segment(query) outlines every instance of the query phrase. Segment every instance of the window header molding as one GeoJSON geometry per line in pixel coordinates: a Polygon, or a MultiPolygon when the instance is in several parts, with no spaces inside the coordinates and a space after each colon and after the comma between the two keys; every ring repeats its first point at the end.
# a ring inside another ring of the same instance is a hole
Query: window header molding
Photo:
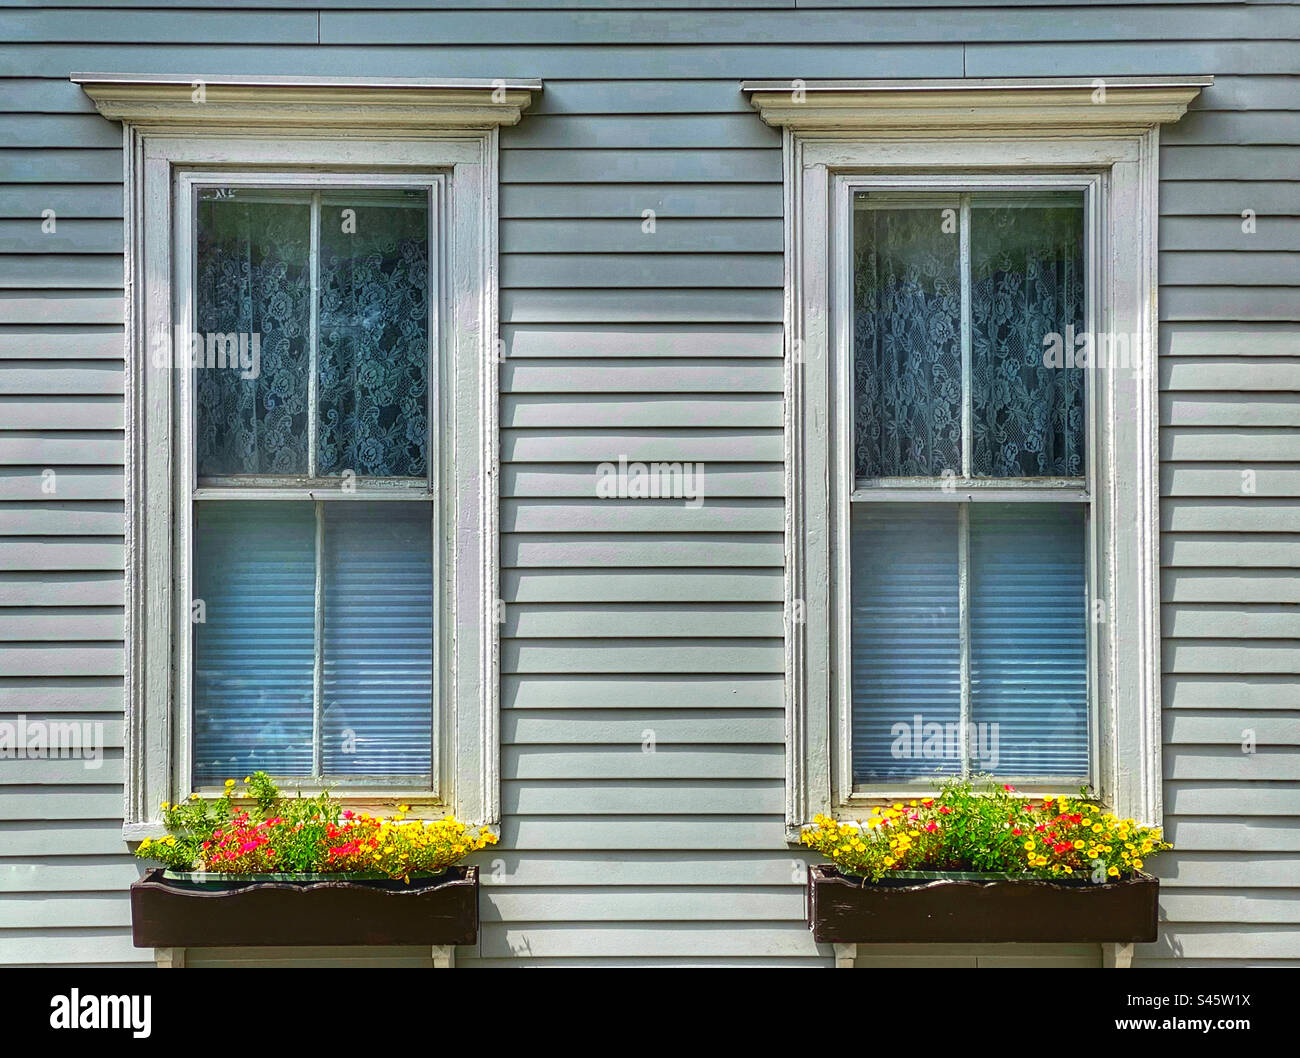
{"type": "Polygon", "coordinates": [[[903,134],[913,136],[930,129],[950,135],[981,135],[999,129],[1031,134],[1036,130],[1085,130],[1094,134],[1101,131],[1142,129],[1178,120],[1203,87],[1213,84],[1212,76],[1177,77],[952,79],[930,80],[748,80],[740,85],[767,124],[801,133],[903,134]]]}
{"type": "Polygon", "coordinates": [[[315,77],[179,76],[105,73],[77,73],[70,79],[82,87],[104,117],[144,129],[178,131],[183,129],[238,130],[243,134],[263,130],[330,130],[409,138],[454,129],[488,129],[517,123],[543,83],[536,79],[339,79],[315,77]]]}

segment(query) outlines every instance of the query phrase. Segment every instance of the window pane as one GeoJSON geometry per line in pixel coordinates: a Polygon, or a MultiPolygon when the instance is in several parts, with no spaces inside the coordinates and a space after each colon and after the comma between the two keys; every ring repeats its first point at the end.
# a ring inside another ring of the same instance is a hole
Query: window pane
{"type": "Polygon", "coordinates": [[[852,610],[851,625],[853,775],[855,783],[917,779],[929,776],[960,774],[960,641],[957,521],[957,504],[930,505],[853,503],[851,529],[852,610]]]}
{"type": "Polygon", "coordinates": [[[197,468],[200,476],[261,473],[302,474],[307,472],[307,421],[311,295],[309,263],[311,206],[308,195],[240,188],[202,191],[198,205],[195,307],[195,326],[206,353],[211,341],[214,354],[228,341],[244,342],[247,359],[240,365],[205,359],[205,368],[195,371],[197,468]]]}
{"type": "Polygon", "coordinates": [[[973,762],[994,775],[1067,777],[1083,781],[1088,775],[1087,591],[1084,511],[1081,504],[974,504],[970,506],[971,718],[997,751],[993,758],[973,762]]]}
{"type": "Polygon", "coordinates": [[[324,603],[323,756],[325,775],[427,775],[431,769],[433,634],[432,514],[429,504],[339,502],[324,504],[324,603]]]}
{"type": "Polygon", "coordinates": [[[194,773],[196,783],[209,784],[242,777],[259,768],[278,775],[307,775],[311,772],[313,703],[315,523],[312,504],[259,502],[199,503],[195,506],[194,596],[203,603],[203,620],[194,623],[194,773]]]}
{"type": "Polygon", "coordinates": [[[855,461],[857,477],[894,476],[940,476],[944,470],[961,473],[961,436],[960,243],[953,210],[946,216],[941,208],[860,208],[855,211],[854,318],[855,461]]]}
{"type": "Polygon", "coordinates": [[[971,273],[973,473],[978,476],[1008,477],[1085,476],[1084,369],[1045,364],[1045,337],[1059,335],[1067,354],[1073,351],[1072,337],[1084,331],[1083,196],[1054,194],[1031,196],[974,195],[971,204],[971,273]]]}
{"type": "Polygon", "coordinates": [[[427,429],[430,292],[427,192],[398,190],[353,192],[321,196],[319,350],[320,354],[318,467],[322,476],[350,470],[360,476],[427,476],[427,429]]]}

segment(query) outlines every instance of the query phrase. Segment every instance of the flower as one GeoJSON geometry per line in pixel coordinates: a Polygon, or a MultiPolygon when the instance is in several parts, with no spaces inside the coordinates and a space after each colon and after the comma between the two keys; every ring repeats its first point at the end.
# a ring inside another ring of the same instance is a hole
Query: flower
{"type": "MultiPolygon", "coordinates": [[[[1100,869],[1104,880],[1123,877],[1138,869],[1142,855],[1169,847],[1154,830],[1131,820],[1122,820],[1082,798],[1048,797],[1039,802],[1023,797],[1005,784],[989,784],[979,794],[969,781],[955,780],[945,785],[942,796],[875,808],[864,822],[851,823],[820,815],[801,832],[801,843],[833,861],[847,875],[862,875],[875,881],[890,870],[964,870],[1026,873],[1047,877],[1085,875],[1100,869]]],[[[469,848],[483,847],[489,837],[469,844],[469,848]]]]}

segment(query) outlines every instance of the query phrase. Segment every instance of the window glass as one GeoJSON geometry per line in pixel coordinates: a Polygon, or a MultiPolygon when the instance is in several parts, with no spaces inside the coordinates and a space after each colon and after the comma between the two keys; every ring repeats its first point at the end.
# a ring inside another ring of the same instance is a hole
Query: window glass
{"type": "Polygon", "coordinates": [[[970,718],[988,746],[996,729],[999,752],[978,761],[981,770],[1000,776],[1073,778],[1082,782],[1088,775],[1088,731],[1086,595],[1087,583],[1084,538],[1084,504],[995,504],[970,506],[970,718]]]}
{"type": "Polygon", "coordinates": [[[428,774],[431,768],[431,712],[433,696],[433,586],[431,506],[393,502],[362,504],[348,502],[325,504],[323,555],[323,661],[322,714],[323,772],[328,776],[350,775],[405,776],[428,774]]]}
{"type": "Polygon", "coordinates": [[[359,476],[427,476],[427,421],[430,305],[427,197],[421,191],[397,191],[322,195],[321,222],[318,474],[331,476],[350,469],[359,476]]]}
{"type": "Polygon", "coordinates": [[[1011,779],[1077,783],[1089,778],[1088,521],[1084,367],[1044,356],[1056,338],[1073,352],[1086,324],[1083,204],[1081,193],[1031,190],[1012,193],[861,193],[855,198],[853,336],[855,445],[850,520],[852,755],[854,783],[868,786],[985,773],[1011,779]]]}
{"type": "Polygon", "coordinates": [[[217,784],[259,768],[278,775],[310,775],[313,757],[313,695],[315,624],[315,519],[311,503],[255,502],[198,503],[195,508],[194,594],[197,604],[194,625],[193,755],[194,779],[199,784],[217,784]]]}
{"type": "Polygon", "coordinates": [[[427,782],[432,777],[435,682],[434,494],[429,487],[431,299],[429,190],[397,187],[359,189],[253,188],[201,188],[196,206],[195,341],[205,354],[193,362],[198,490],[194,507],[193,778],[201,786],[260,769],[288,778],[427,782]]]}
{"type": "Polygon", "coordinates": [[[197,461],[199,476],[251,474],[306,475],[312,290],[309,265],[311,218],[310,195],[238,188],[234,198],[217,198],[215,190],[201,194],[198,206],[195,312],[195,333],[190,340],[202,346],[203,368],[195,372],[197,461]]]}
{"type": "Polygon", "coordinates": [[[961,639],[959,607],[958,516],[953,504],[853,504],[851,533],[852,617],[853,772],[856,782],[895,781],[962,773],[962,758],[957,746],[961,717],[961,639]]]}
{"type": "Polygon", "coordinates": [[[962,385],[960,263],[956,223],[938,207],[895,208],[883,207],[856,210],[854,296],[856,471],[857,477],[936,476],[961,469],[962,385]]]}
{"type": "Polygon", "coordinates": [[[1078,337],[1084,333],[1083,208],[1077,196],[1046,196],[974,195],[970,207],[973,474],[981,477],[1083,477],[1085,434],[1083,368],[1046,365],[1044,339],[1052,334],[1078,337]]]}

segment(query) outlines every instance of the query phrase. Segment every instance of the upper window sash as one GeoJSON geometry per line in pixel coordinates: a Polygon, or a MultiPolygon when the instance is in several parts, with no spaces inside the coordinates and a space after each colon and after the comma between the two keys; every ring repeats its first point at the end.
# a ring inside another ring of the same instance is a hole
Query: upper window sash
{"type": "Polygon", "coordinates": [[[240,474],[198,476],[197,406],[193,372],[178,372],[178,405],[186,413],[176,428],[189,437],[188,464],[193,499],[222,499],[235,490],[274,490],[280,498],[329,498],[333,492],[351,498],[431,498],[438,492],[440,377],[444,255],[441,245],[442,209],[447,196],[445,172],[313,172],[298,170],[243,172],[197,169],[176,172],[173,211],[178,230],[174,233],[176,272],[173,313],[181,336],[197,331],[194,315],[199,195],[213,188],[284,189],[312,193],[309,265],[311,277],[311,315],[308,345],[307,449],[308,471],[305,475],[240,474]],[[318,322],[320,262],[320,192],[363,190],[370,188],[422,189],[428,196],[429,345],[426,361],[426,464],[424,476],[391,478],[352,475],[345,486],[341,475],[317,476],[319,411],[317,388],[320,346],[318,322]]]}
{"type": "Polygon", "coordinates": [[[1094,473],[1093,462],[1096,440],[1092,371],[1084,371],[1085,473],[1082,477],[1011,478],[973,475],[973,399],[970,270],[970,203],[973,192],[1037,192],[1033,200],[1041,203],[1043,192],[1058,191],[1082,194],[1084,207],[1085,329],[1094,334],[1101,315],[1097,309],[1099,247],[1096,217],[1103,181],[1101,174],[1028,174],[959,177],[917,175],[895,176],[838,175],[832,179],[832,244],[836,246],[836,302],[843,307],[832,322],[847,392],[838,393],[842,419],[849,427],[838,440],[842,465],[849,476],[847,495],[851,502],[874,499],[877,490],[899,490],[892,498],[902,502],[912,493],[935,492],[935,500],[961,496],[971,502],[1006,499],[1013,490],[1018,501],[1027,493],[1044,493],[1051,497],[1086,500],[1094,473]],[[853,382],[854,211],[865,207],[858,194],[867,193],[865,208],[899,208],[952,209],[958,213],[959,260],[961,291],[961,471],[949,477],[898,476],[857,478],[853,455],[856,394],[853,382]]]}

